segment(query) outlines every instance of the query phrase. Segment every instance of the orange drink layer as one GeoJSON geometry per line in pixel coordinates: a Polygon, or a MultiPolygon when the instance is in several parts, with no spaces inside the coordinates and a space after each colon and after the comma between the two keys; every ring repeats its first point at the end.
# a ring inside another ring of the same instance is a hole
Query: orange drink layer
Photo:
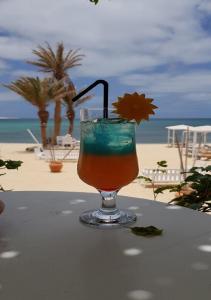
{"type": "Polygon", "coordinates": [[[78,164],[78,175],[83,181],[99,190],[110,191],[118,190],[122,187],[128,184],[136,178],[138,174],[138,164],[136,152],[135,137],[135,124],[121,119],[100,119],[93,121],[87,121],[81,122],[81,139],[80,152],[78,164]]]}
{"type": "Polygon", "coordinates": [[[137,160],[136,154],[134,152],[133,154],[117,155],[102,155],[84,154],[80,157],[78,165],[78,172],[79,176],[83,181],[92,186],[100,190],[109,191],[118,190],[122,187],[128,184],[137,177],[138,173],[137,160]]]}

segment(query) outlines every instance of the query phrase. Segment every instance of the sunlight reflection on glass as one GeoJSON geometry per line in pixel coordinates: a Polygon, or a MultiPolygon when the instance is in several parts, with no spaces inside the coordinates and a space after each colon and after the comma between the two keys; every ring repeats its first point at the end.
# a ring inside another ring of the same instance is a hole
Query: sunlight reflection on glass
{"type": "Polygon", "coordinates": [[[70,204],[77,204],[86,202],[86,200],[80,199],[74,199],[76,200],[72,200],[71,199],[70,204]]]}
{"type": "Polygon", "coordinates": [[[198,249],[205,252],[211,252],[211,245],[202,245],[198,246],[198,249]]]}
{"type": "Polygon", "coordinates": [[[128,297],[131,299],[136,300],[147,300],[152,299],[152,295],[153,296],[151,292],[143,290],[133,290],[135,291],[131,291],[128,293],[128,297]]]}
{"type": "Polygon", "coordinates": [[[13,258],[18,256],[20,253],[17,251],[6,251],[4,253],[3,251],[0,255],[0,258],[7,259],[13,258]]]}
{"type": "Polygon", "coordinates": [[[209,269],[209,266],[206,264],[202,262],[196,262],[191,265],[192,269],[196,270],[197,271],[204,271],[209,269]]]}
{"type": "Polygon", "coordinates": [[[142,217],[144,215],[141,213],[136,213],[137,218],[138,217],[142,217]]]}
{"type": "Polygon", "coordinates": [[[181,207],[176,205],[169,205],[165,207],[167,208],[165,209],[177,210],[181,209],[181,207]]]}
{"type": "Polygon", "coordinates": [[[26,206],[20,206],[16,208],[19,210],[27,210],[29,208],[26,206]]]}
{"type": "Polygon", "coordinates": [[[131,256],[135,256],[143,253],[143,250],[135,248],[128,248],[130,249],[126,249],[123,251],[124,255],[131,256]]]}
{"type": "Polygon", "coordinates": [[[136,210],[140,208],[139,206],[131,206],[127,208],[131,210],[136,210]]]}

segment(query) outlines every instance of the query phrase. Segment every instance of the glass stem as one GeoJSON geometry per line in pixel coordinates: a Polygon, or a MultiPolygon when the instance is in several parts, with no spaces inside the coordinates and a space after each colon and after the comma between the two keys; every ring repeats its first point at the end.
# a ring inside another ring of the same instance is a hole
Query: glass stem
{"type": "Polygon", "coordinates": [[[100,210],[102,212],[105,214],[114,214],[119,210],[116,207],[116,199],[118,190],[112,191],[104,191],[100,190],[99,192],[100,192],[102,199],[102,206],[100,210]]]}

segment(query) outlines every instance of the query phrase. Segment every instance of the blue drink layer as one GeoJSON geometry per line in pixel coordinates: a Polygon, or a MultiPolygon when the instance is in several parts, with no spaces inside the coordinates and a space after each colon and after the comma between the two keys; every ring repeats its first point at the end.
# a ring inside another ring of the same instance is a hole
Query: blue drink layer
{"type": "Polygon", "coordinates": [[[118,119],[96,119],[98,120],[86,121],[81,122],[81,151],[86,154],[107,155],[122,155],[134,153],[136,151],[135,146],[135,124],[131,122],[127,122],[126,120],[118,119]]]}

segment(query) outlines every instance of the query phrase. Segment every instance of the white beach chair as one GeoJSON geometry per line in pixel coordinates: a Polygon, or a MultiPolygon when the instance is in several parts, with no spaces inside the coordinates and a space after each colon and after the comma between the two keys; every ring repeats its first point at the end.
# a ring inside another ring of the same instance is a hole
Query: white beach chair
{"type": "Polygon", "coordinates": [[[57,145],[60,146],[67,147],[71,147],[75,149],[79,149],[80,145],[80,141],[74,138],[69,134],[68,134],[64,136],[57,136],[56,141],[57,141],[57,145]]]}
{"type": "Polygon", "coordinates": [[[30,129],[27,129],[27,131],[30,135],[37,145],[37,147],[39,147],[42,151],[43,149],[43,148],[39,141],[38,140],[34,135],[30,129]]]}
{"type": "Polygon", "coordinates": [[[62,142],[62,146],[68,146],[66,147],[70,146],[68,147],[72,146],[73,142],[73,139],[71,135],[69,134],[67,134],[63,137],[62,142]]]}
{"type": "Polygon", "coordinates": [[[45,156],[42,145],[40,144],[38,140],[34,135],[30,129],[27,129],[27,131],[35,142],[37,146],[34,149],[34,153],[35,153],[37,158],[40,159],[45,159],[45,156]]]}
{"type": "MultiPolygon", "coordinates": [[[[53,159],[57,160],[68,161],[77,161],[79,157],[79,151],[74,149],[62,149],[64,150],[55,149],[54,151],[54,155],[53,159]]],[[[52,153],[49,149],[45,149],[42,156],[39,157],[42,159],[46,159],[44,160],[48,161],[52,160],[52,153]]]]}
{"type": "MultiPolygon", "coordinates": [[[[151,179],[152,180],[154,185],[160,185],[177,184],[181,182],[184,178],[182,173],[181,175],[181,170],[179,169],[166,169],[164,172],[159,170],[151,169],[143,169],[140,175],[151,179]]],[[[141,180],[141,184],[145,184],[143,185],[148,186],[152,185],[152,183],[141,180]]]]}
{"type": "Polygon", "coordinates": [[[61,136],[57,136],[56,139],[56,141],[57,145],[62,146],[63,144],[63,138],[65,137],[61,136]]]}
{"type": "Polygon", "coordinates": [[[72,149],[74,150],[70,151],[63,156],[62,160],[64,160],[77,161],[79,157],[79,151],[77,150],[72,149]]]}
{"type": "Polygon", "coordinates": [[[45,157],[46,157],[44,152],[40,147],[36,147],[35,146],[34,151],[35,154],[38,159],[45,159],[45,157]]]}

